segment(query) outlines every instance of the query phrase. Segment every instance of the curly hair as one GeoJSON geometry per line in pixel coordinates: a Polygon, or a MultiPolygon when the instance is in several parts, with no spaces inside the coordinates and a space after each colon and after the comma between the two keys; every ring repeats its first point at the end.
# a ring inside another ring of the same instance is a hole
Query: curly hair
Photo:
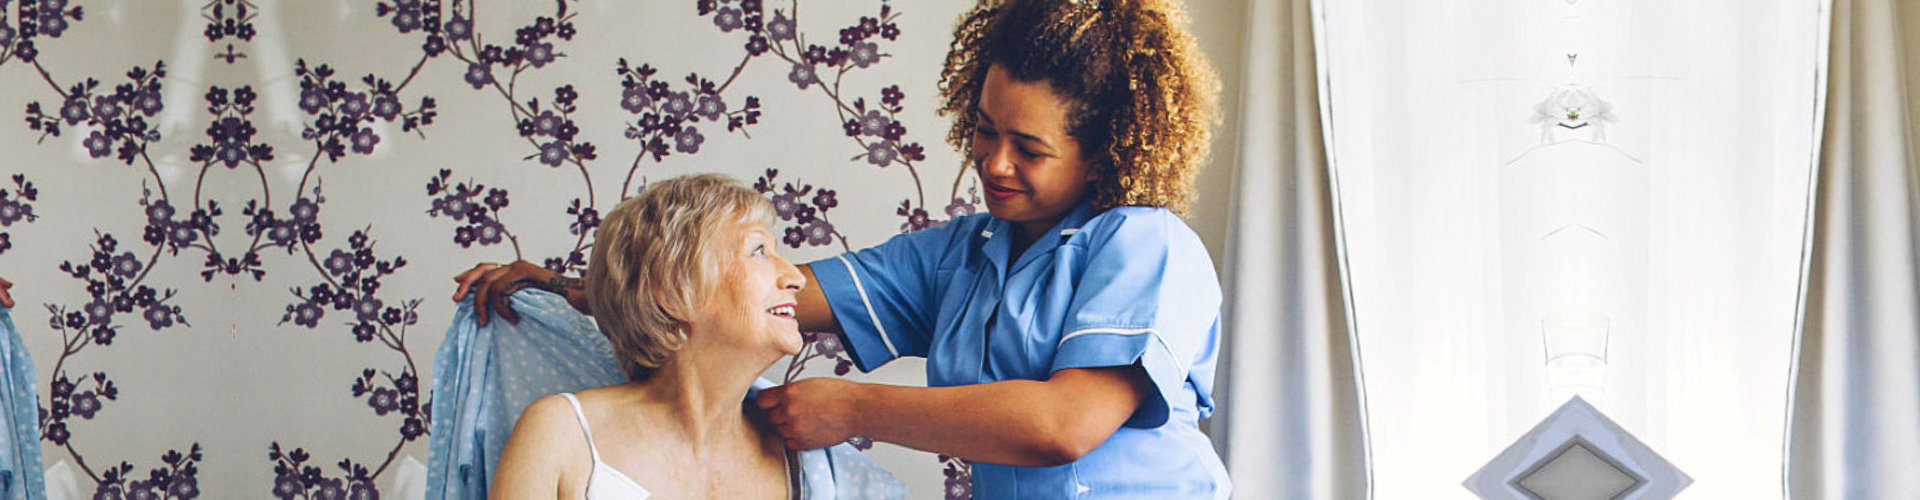
{"type": "Polygon", "coordinates": [[[1175,0],[984,0],[958,22],[940,82],[941,114],[953,117],[947,141],[964,152],[970,150],[979,97],[989,68],[998,64],[1016,81],[1045,81],[1054,91],[1070,100],[1068,133],[1080,144],[1086,159],[1100,176],[1090,195],[1097,211],[1118,206],[1160,206],[1182,215],[1193,196],[1195,177],[1208,156],[1212,125],[1217,121],[1219,80],[1187,29],[1187,15],[1175,0]]]}

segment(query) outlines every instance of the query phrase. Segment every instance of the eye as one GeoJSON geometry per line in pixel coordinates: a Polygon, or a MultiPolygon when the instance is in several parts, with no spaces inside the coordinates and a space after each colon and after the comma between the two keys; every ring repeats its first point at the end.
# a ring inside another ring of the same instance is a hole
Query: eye
{"type": "Polygon", "coordinates": [[[763,244],[756,244],[750,252],[750,255],[758,257],[766,256],[766,246],[763,244]]]}

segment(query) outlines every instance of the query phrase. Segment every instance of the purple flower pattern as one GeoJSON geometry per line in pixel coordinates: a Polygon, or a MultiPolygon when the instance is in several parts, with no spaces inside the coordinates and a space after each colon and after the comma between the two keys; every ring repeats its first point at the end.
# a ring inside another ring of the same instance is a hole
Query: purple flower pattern
{"type": "Polygon", "coordinates": [[[201,446],[195,442],[186,453],[170,450],[160,457],[167,466],[149,469],[144,479],[136,479],[135,468],[132,464],[124,462],[103,471],[94,489],[93,498],[134,499],[198,499],[201,494],[198,484],[198,463],[204,458],[201,446]]]}
{"type": "Polygon", "coordinates": [[[491,188],[470,181],[454,184],[449,180],[452,173],[450,169],[441,169],[436,177],[430,179],[426,187],[428,195],[433,197],[432,206],[427,213],[434,218],[446,217],[463,224],[456,229],[453,241],[463,248],[469,248],[476,244],[487,246],[501,243],[503,239],[511,241],[518,254],[518,241],[498,219],[501,211],[510,204],[509,192],[503,189],[491,188]]]}
{"type": "MultiPolygon", "coordinates": [[[[366,368],[350,387],[354,398],[363,399],[377,417],[399,418],[399,437],[394,445],[395,451],[426,435],[425,423],[430,417],[430,404],[422,398],[416,367],[405,341],[408,328],[418,323],[419,298],[389,304],[379,296],[382,281],[408,265],[404,256],[381,261],[376,255],[369,228],[354,232],[348,239],[348,247],[332,249],[317,267],[323,281],[291,292],[297,301],[286,306],[281,322],[316,330],[329,311],[350,312],[350,329],[357,343],[375,343],[402,356],[404,363],[397,372],[366,368]]],[[[393,453],[387,454],[387,460],[371,470],[343,458],[340,465],[346,479],[326,478],[318,467],[302,467],[308,456],[302,448],[283,454],[279,442],[274,442],[269,456],[276,461],[276,481],[272,492],[277,498],[318,497],[350,492],[338,486],[368,483],[392,465],[393,453]]],[[[297,202],[293,213],[296,218],[303,217],[306,212],[297,202]]],[[[461,218],[473,218],[474,211],[465,211],[461,218]]],[[[356,490],[366,494],[375,490],[364,488],[356,490]]]]}
{"type": "MultiPolygon", "coordinates": [[[[34,62],[39,54],[35,38],[61,38],[74,22],[81,22],[84,12],[80,6],[68,4],[67,0],[41,0],[35,1],[21,0],[15,12],[20,17],[17,31],[7,25],[5,16],[0,14],[0,65],[14,59],[30,63],[34,62]]],[[[4,3],[0,3],[0,11],[8,6],[4,3]]]]}
{"type": "MultiPolygon", "coordinates": [[[[324,239],[318,216],[326,201],[311,162],[291,202],[270,206],[263,198],[240,204],[251,244],[226,256],[215,245],[223,210],[218,200],[175,201],[157,177],[141,198],[151,256],[108,250],[104,265],[96,259],[67,271],[87,276],[93,300],[79,306],[51,307],[58,331],[83,345],[109,345],[118,329],[115,322],[134,312],[156,330],[187,322],[177,306],[165,305],[174,294],[138,284],[159,257],[190,249],[206,253],[204,278],[217,274],[263,276],[262,250],[276,247],[307,254],[322,282],[294,291],[281,322],[318,330],[329,311],[354,313],[341,317],[357,340],[406,354],[401,332],[416,321],[417,300],[386,301],[377,296],[381,280],[405,265],[405,258],[376,259],[368,229],[354,232],[347,245],[318,250],[324,239]]],[[[376,0],[374,12],[402,36],[421,37],[420,61],[398,86],[369,74],[352,88],[324,64],[298,63],[299,108],[308,118],[301,138],[314,146],[313,162],[372,154],[395,143],[374,124],[400,122],[402,132],[422,133],[438,114],[432,97],[409,109],[402,100],[403,90],[432,58],[445,54],[458,59],[459,79],[477,89],[497,88],[528,146],[527,160],[577,171],[592,185],[587,165],[599,159],[573,120],[579,95],[570,84],[556,88],[552,100],[522,99],[506,79],[563,62],[567,44],[577,33],[568,1],[517,30],[507,44],[486,44],[472,20],[476,1],[376,0]]],[[[852,164],[906,167],[920,193],[902,202],[903,232],[941,224],[929,212],[951,218],[973,213],[980,202],[972,190],[960,194],[960,172],[948,205],[929,207],[916,167],[926,156],[898,119],[904,97],[897,86],[881,87],[877,101],[840,91],[843,76],[878,66],[891,57],[886,47],[901,34],[890,5],[838,31],[838,45],[805,44],[795,14],[777,9],[768,16],[760,0],[697,0],[699,16],[710,16],[717,33],[746,37],[735,74],[761,56],[777,58],[797,90],[830,99],[855,146],[852,164]]],[[[620,108],[634,115],[625,135],[638,146],[620,193],[628,196],[641,163],[731,146],[710,140],[722,129],[745,137],[761,116],[759,97],[730,94],[733,77],[717,82],[690,73],[681,85],[657,78],[655,68],[619,61],[620,108]]],[[[162,139],[147,121],[164,108],[159,92],[165,68],[156,62],[151,73],[135,68],[115,92],[103,92],[92,79],[61,89],[57,112],[30,103],[26,121],[44,137],[80,126],[79,145],[94,158],[112,156],[129,165],[145,161],[146,145],[162,139]]],[[[252,89],[209,86],[207,140],[192,149],[193,161],[207,167],[258,169],[275,154],[252,125],[252,89]]],[[[450,169],[429,179],[430,216],[455,220],[455,244],[488,246],[518,241],[498,217],[510,198],[506,190],[450,181],[450,169]]],[[[269,453],[277,468],[271,494],[278,498],[376,497],[372,484],[392,461],[371,468],[343,459],[334,473],[309,464],[306,451],[274,443],[269,453]]],[[[779,171],[770,168],[755,186],[775,201],[789,247],[848,245],[827,215],[841,204],[836,191],[799,181],[774,183],[779,171]]],[[[430,409],[410,361],[399,370],[365,370],[351,390],[377,417],[401,419],[397,448],[424,435],[430,409]]],[[[38,56],[34,43],[60,37],[82,13],[62,0],[22,1],[19,15],[36,19],[36,29],[17,31],[0,14],[0,64],[38,56]]],[[[122,497],[196,497],[200,490],[191,470],[200,453],[197,443],[190,454],[171,453],[172,474],[129,482],[130,464],[95,476],[98,493],[122,497]]],[[[224,47],[227,63],[244,56],[234,44],[252,40],[257,7],[245,0],[210,0],[204,10],[208,41],[224,47]]],[[[61,422],[48,417],[42,435],[63,445],[72,439],[64,418],[91,419],[114,399],[101,386],[81,391],[61,374],[61,422]]],[[[577,245],[545,263],[558,271],[583,269],[601,206],[590,191],[564,208],[577,245]]],[[[834,360],[836,374],[849,374],[852,365],[837,337],[808,334],[807,350],[790,367],[795,374],[814,358],[834,360]]],[[[32,195],[0,193],[0,225],[33,220],[32,195]]],[[[965,488],[965,462],[943,458],[950,483],[957,475],[965,488]]],[[[0,232],[0,253],[10,248],[8,235],[0,232]]]]}
{"type": "Polygon", "coordinates": [[[224,52],[215,52],[215,58],[233,65],[239,59],[247,56],[244,52],[239,51],[235,41],[242,43],[250,42],[258,32],[253,24],[259,10],[250,0],[209,0],[201,10],[202,16],[207,22],[203,35],[208,41],[217,44],[223,40],[227,40],[224,52]]]}
{"type": "MultiPolygon", "coordinates": [[[[32,182],[28,181],[24,174],[16,174],[11,177],[14,184],[13,189],[0,188],[0,230],[19,223],[28,223],[38,220],[33,203],[39,200],[39,191],[32,182]]],[[[8,232],[0,231],[0,254],[4,254],[12,248],[11,236],[8,232]]]]}
{"type": "Polygon", "coordinates": [[[336,72],[327,64],[310,67],[304,59],[297,62],[295,72],[300,79],[301,96],[300,108],[314,120],[306,125],[301,134],[303,140],[312,141],[329,161],[337,163],[351,149],[353,154],[372,155],[382,139],[371,126],[377,122],[402,122],[402,132],[414,132],[424,137],[424,127],[432,124],[438,113],[436,99],[423,96],[414,110],[395,109],[401,87],[370,73],[360,80],[366,89],[359,91],[352,90],[346,82],[332,78],[336,72]]]}
{"type": "Polygon", "coordinates": [[[790,182],[779,184],[776,189],[776,180],[779,175],[778,169],[770,168],[752,184],[756,190],[769,197],[775,209],[776,217],[785,225],[783,242],[794,249],[804,246],[827,246],[838,240],[843,250],[849,249],[845,236],[838,232],[827,218],[828,212],[838,206],[837,192],[829,189],[817,189],[810,184],[796,185],[790,182]]]}
{"type": "Polygon", "coordinates": [[[274,498],[283,500],[304,499],[356,499],[376,499],[380,497],[374,480],[382,472],[345,458],[337,463],[339,477],[329,477],[327,471],[318,465],[309,464],[312,455],[302,448],[285,450],[279,442],[270,444],[269,457],[274,463],[275,481],[270,493],[274,498]]]}
{"type": "MultiPolygon", "coordinates": [[[[97,232],[88,260],[62,262],[60,271],[83,283],[91,299],[78,306],[48,304],[50,330],[61,334],[63,347],[48,387],[46,405],[41,408],[39,427],[42,439],[80,458],[69,423],[74,419],[93,420],[106,410],[109,402],[119,400],[120,390],[106,372],[95,372],[76,381],[63,368],[67,360],[89,349],[110,347],[121,329],[115,320],[138,310],[150,329],[159,330],[188,323],[178,306],[169,303],[176,294],[171,288],[163,292],[143,283],[145,272],[160,255],[159,245],[144,260],[131,249],[124,249],[113,235],[97,232]]],[[[171,451],[161,457],[169,466],[151,470],[147,481],[125,481],[135,467],[127,462],[96,472],[79,461],[79,467],[94,483],[96,495],[125,495],[131,497],[160,493],[159,499],[178,484],[197,484],[195,463],[200,459],[199,444],[194,443],[190,454],[171,451]]],[[[198,498],[197,485],[186,489],[173,490],[172,498],[198,498]]],[[[33,191],[18,175],[15,180],[23,191],[33,191]]]]}
{"type": "MultiPolygon", "coordinates": [[[[89,133],[83,143],[92,158],[104,158],[110,155],[130,166],[137,161],[152,162],[145,158],[147,144],[161,139],[159,131],[148,123],[162,108],[160,93],[166,72],[164,63],[156,62],[151,72],[141,67],[133,67],[126,75],[130,81],[116,86],[109,92],[98,79],[89,78],[63,89],[55,87],[62,97],[62,103],[55,114],[48,115],[39,101],[26,105],[26,120],[30,130],[40,132],[42,138],[60,136],[64,127],[82,127],[89,133]]],[[[4,63],[5,57],[0,55],[0,63],[4,63]]]]}

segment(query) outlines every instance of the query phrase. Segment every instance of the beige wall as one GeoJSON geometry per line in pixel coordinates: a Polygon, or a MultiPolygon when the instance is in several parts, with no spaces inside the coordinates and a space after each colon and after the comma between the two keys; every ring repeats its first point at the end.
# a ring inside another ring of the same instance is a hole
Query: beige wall
{"type": "Polygon", "coordinates": [[[1199,196],[1190,210],[1188,221],[1208,247],[1217,267],[1223,274],[1228,233],[1229,209],[1233,197],[1232,180],[1236,171],[1241,89],[1240,74],[1242,47],[1246,29],[1245,5],[1243,0],[1193,0],[1187,3],[1193,28],[1199,38],[1200,44],[1220,75],[1222,86],[1220,101],[1222,121],[1216,129],[1209,165],[1201,172],[1198,181],[1199,196]]]}

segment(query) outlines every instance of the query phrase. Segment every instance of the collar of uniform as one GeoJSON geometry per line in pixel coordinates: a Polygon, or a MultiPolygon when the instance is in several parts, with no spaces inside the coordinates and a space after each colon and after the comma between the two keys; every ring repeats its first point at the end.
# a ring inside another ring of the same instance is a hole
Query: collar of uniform
{"type": "MultiPolygon", "coordinates": [[[[1030,261],[1050,251],[1078,232],[1084,224],[1097,214],[1092,207],[1090,198],[1082,201],[1049,231],[1034,241],[1014,262],[1011,270],[1016,271],[1030,261]]],[[[993,216],[978,235],[986,240],[982,247],[987,257],[1004,277],[1010,273],[1008,264],[1014,237],[1012,223],[993,216]]]]}

